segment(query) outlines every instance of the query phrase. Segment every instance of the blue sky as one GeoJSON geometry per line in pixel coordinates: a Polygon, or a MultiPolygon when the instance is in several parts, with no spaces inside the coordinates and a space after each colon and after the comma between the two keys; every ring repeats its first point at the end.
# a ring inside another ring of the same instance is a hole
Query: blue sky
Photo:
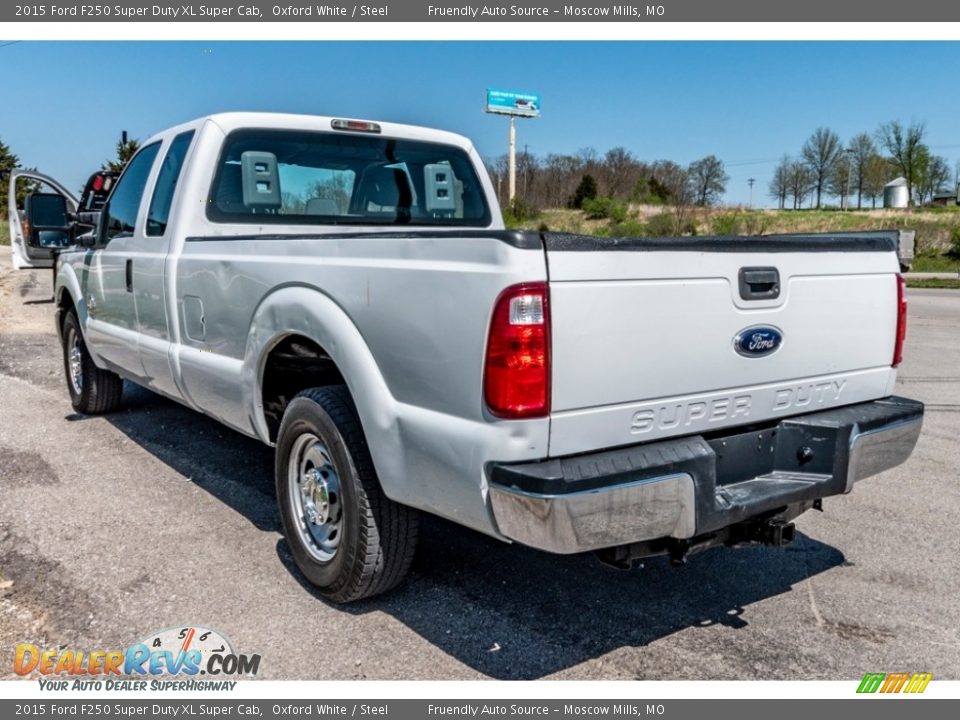
{"type": "Polygon", "coordinates": [[[293,42],[279,43],[221,42],[22,42],[0,48],[5,95],[0,107],[0,137],[27,166],[36,166],[76,189],[111,154],[121,129],[141,139],[174,124],[208,113],[230,110],[287,111],[388,120],[440,127],[468,135],[485,157],[506,152],[507,120],[481,112],[487,86],[537,92],[542,95],[542,118],[518,121],[518,146],[536,154],[571,153],[588,145],[601,152],[622,144],[643,160],[670,159],[684,164],[711,153],[726,161],[731,179],[725,201],[747,203],[749,177],[756,178],[755,203],[769,204],[765,190],[775,163],[784,153],[797,154],[804,140],[819,125],[829,126],[845,139],[893,119],[925,121],[930,145],[954,165],[960,157],[960,96],[954,84],[960,43],[909,42],[505,42],[293,42]]]}

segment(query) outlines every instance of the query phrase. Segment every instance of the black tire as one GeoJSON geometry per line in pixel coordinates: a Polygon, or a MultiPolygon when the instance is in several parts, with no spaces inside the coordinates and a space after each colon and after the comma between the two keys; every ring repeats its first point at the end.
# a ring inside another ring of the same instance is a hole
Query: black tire
{"type": "Polygon", "coordinates": [[[79,321],[74,310],[69,310],[64,319],[61,333],[66,381],[72,404],[75,410],[84,414],[99,414],[111,412],[119,406],[121,398],[123,385],[122,378],[111,371],[99,368],[95,365],[86,347],[79,321]],[[78,376],[73,373],[72,366],[75,361],[80,372],[78,376]]]}
{"type": "Polygon", "coordinates": [[[389,500],[381,489],[354,404],[345,385],[308,389],[298,394],[285,409],[276,446],[275,474],[277,494],[283,528],[292,555],[299,569],[324,597],[336,603],[346,603],[383,593],[398,585],[410,567],[415,550],[419,523],[418,511],[389,500]]]}

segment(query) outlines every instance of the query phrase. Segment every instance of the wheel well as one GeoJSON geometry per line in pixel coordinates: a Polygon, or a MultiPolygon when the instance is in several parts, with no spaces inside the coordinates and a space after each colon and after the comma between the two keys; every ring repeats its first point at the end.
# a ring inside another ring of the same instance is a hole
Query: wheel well
{"type": "Polygon", "coordinates": [[[57,306],[60,311],[58,318],[58,331],[62,331],[62,326],[65,318],[68,312],[75,309],[75,304],[68,290],[62,289],[57,299],[57,306]]]}
{"type": "Polygon", "coordinates": [[[345,383],[343,376],[329,355],[319,344],[303,336],[293,335],[284,338],[271,349],[265,360],[262,381],[262,404],[271,442],[276,441],[284,410],[291,399],[299,392],[308,388],[345,383]]]}

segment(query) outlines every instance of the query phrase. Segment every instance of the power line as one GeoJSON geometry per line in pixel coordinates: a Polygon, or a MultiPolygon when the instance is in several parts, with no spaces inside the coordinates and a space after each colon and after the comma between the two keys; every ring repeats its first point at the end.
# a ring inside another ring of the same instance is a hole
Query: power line
{"type": "Polygon", "coordinates": [[[0,48],[1,48],[13,45],[23,41],[6,41],[8,42],[4,42],[0,43],[0,48]]]}
{"type": "Polygon", "coordinates": [[[725,163],[725,167],[737,167],[757,165],[763,165],[778,162],[779,158],[775,159],[771,159],[755,160],[745,161],[733,163],[725,163]]]}

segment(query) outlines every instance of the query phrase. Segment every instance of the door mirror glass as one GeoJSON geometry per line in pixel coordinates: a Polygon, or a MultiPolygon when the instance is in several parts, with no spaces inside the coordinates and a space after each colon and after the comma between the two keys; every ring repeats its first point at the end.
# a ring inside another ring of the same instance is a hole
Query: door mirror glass
{"type": "Polygon", "coordinates": [[[35,247],[54,248],[65,247],[70,244],[70,233],[71,225],[67,212],[66,198],[58,193],[32,193],[26,197],[24,208],[24,236],[28,244],[35,247]]]}

